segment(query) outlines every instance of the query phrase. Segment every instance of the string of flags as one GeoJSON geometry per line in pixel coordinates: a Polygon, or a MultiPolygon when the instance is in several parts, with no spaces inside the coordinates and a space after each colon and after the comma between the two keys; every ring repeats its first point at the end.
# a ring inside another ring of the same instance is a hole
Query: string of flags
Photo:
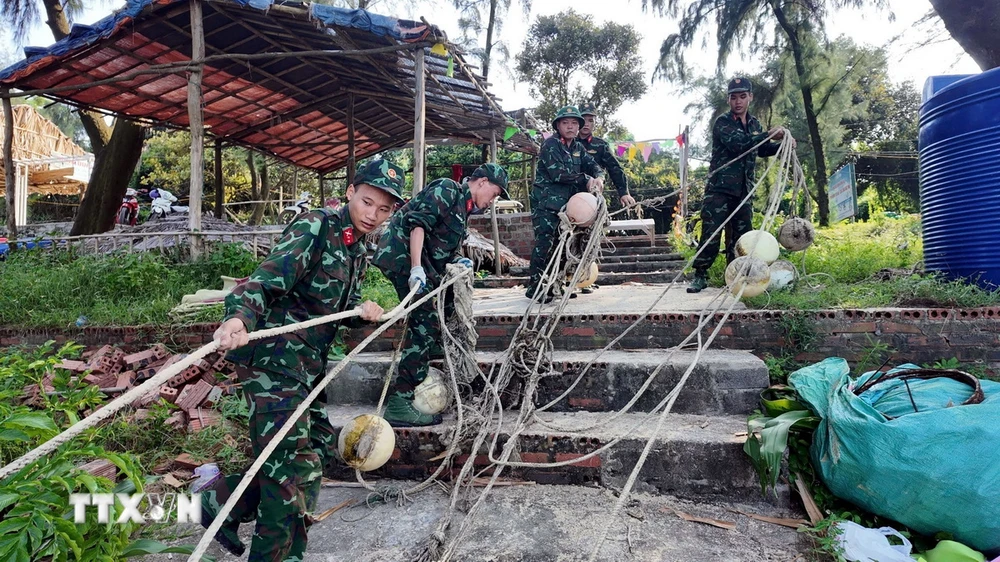
{"type": "MultiPolygon", "coordinates": [[[[644,162],[648,162],[651,155],[661,153],[670,148],[683,146],[687,143],[683,133],[674,138],[668,139],[661,139],[638,142],[625,141],[611,143],[618,158],[627,158],[630,162],[641,155],[644,162]]],[[[507,126],[503,138],[505,142],[515,135],[519,130],[516,126],[507,126]]],[[[543,139],[548,139],[554,133],[548,132],[541,132],[543,139]]],[[[532,137],[538,132],[534,130],[528,130],[527,134],[532,137]]]]}

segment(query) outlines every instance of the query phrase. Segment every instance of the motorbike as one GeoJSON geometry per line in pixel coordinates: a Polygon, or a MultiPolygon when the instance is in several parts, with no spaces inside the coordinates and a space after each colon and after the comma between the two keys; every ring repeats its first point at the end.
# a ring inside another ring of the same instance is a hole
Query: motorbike
{"type": "Polygon", "coordinates": [[[136,189],[128,188],[124,197],[120,208],[116,218],[116,223],[124,225],[134,226],[137,224],[139,204],[138,195],[136,189]]]}
{"type": "Polygon", "coordinates": [[[308,212],[311,210],[309,202],[310,200],[310,194],[306,192],[303,192],[295,203],[286,207],[279,215],[278,219],[280,224],[287,224],[293,221],[297,216],[308,212]]]}
{"type": "Polygon", "coordinates": [[[178,201],[177,197],[167,190],[163,189],[154,189],[149,192],[149,196],[152,198],[150,215],[147,221],[165,219],[169,214],[184,213],[188,213],[189,207],[185,206],[177,206],[172,204],[178,201]]]}

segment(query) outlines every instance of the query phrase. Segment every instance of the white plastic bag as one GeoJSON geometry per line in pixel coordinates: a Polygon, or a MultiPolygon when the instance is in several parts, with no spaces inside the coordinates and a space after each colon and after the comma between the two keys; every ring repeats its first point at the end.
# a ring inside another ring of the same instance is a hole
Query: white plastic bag
{"type": "Polygon", "coordinates": [[[214,463],[209,463],[195,468],[194,473],[198,478],[191,486],[191,493],[198,493],[209,485],[213,483],[215,479],[219,477],[220,473],[218,466],[214,463]]]}
{"type": "Polygon", "coordinates": [[[856,562],[914,562],[910,555],[912,547],[911,542],[893,528],[885,527],[878,529],[870,529],[849,521],[843,521],[836,523],[841,532],[838,536],[839,545],[843,551],[843,556],[847,561],[856,562]],[[903,545],[891,545],[887,536],[893,536],[898,538],[902,541],[903,545]]]}

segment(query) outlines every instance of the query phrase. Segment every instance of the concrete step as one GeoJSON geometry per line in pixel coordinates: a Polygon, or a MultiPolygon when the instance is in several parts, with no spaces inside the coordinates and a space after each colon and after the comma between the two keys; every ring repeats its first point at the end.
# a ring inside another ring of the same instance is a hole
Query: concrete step
{"type": "MultiPolygon", "coordinates": [[[[671,354],[668,350],[654,349],[642,351],[609,351],[603,354],[565,400],[554,409],[561,411],[614,411],[623,408],[638,391],[647,378],[661,363],[665,363],[664,368],[633,408],[634,412],[648,412],[659,403],[674,386],[694,358],[694,352],[682,351],[671,354]]],[[[723,414],[748,415],[758,406],[760,391],[769,385],[768,367],[758,358],[746,351],[708,350],[702,356],[675,405],[673,411],[682,414],[719,415],[723,414]]],[[[392,352],[361,353],[327,388],[328,404],[377,404],[392,357],[392,352]]],[[[595,356],[595,352],[577,351],[554,351],[553,355],[554,369],[564,374],[545,377],[540,383],[539,407],[560,396],[576,379],[579,373],[595,356]]],[[[481,352],[476,355],[481,367],[485,372],[501,357],[501,352],[481,352]]],[[[434,365],[443,368],[439,361],[434,365]]]]}
{"type": "MultiPolygon", "coordinates": [[[[672,285],[606,285],[590,294],[581,294],[569,301],[552,337],[554,348],[558,350],[580,350],[601,349],[624,332],[646,311],[650,311],[646,319],[621,339],[615,348],[628,350],[665,349],[679,345],[698,325],[701,312],[713,303],[727,308],[731,305],[742,314],[747,308],[742,302],[732,303],[732,298],[723,289],[709,288],[697,294],[686,293],[687,282],[680,282],[672,285]]],[[[481,351],[499,351],[507,348],[529,305],[522,288],[480,289],[475,291],[473,307],[479,336],[477,349],[481,351]]],[[[769,311],[745,311],[742,322],[735,320],[723,328],[715,342],[713,348],[752,349],[748,343],[760,329],[760,320],[770,318],[769,311]]],[[[390,351],[401,336],[401,329],[393,327],[371,343],[365,352],[390,351]]],[[[355,346],[375,329],[372,325],[364,325],[349,331],[346,341],[349,347],[355,346]]],[[[547,315],[555,308],[556,302],[542,307],[540,314],[547,315]]],[[[710,322],[703,333],[706,337],[716,323],[710,322]]],[[[533,309],[532,316],[539,313],[533,309]]]]}
{"type": "MultiPolygon", "coordinates": [[[[807,538],[796,530],[758,521],[745,514],[790,518],[804,518],[801,513],[764,504],[729,501],[696,502],[642,493],[633,494],[629,507],[616,520],[609,517],[617,499],[611,491],[594,487],[521,485],[496,486],[477,515],[470,522],[469,531],[452,560],[466,562],[544,562],[587,559],[601,534],[610,526],[609,534],[596,559],[608,562],[636,561],[679,562],[784,562],[803,559],[812,550],[807,538]],[[735,523],[735,528],[729,530],[683,520],[677,513],[735,523]]],[[[404,505],[386,504],[366,505],[367,490],[333,484],[320,490],[317,513],[353,500],[353,506],[311,526],[305,562],[395,562],[412,560],[447,512],[451,495],[435,486],[413,496],[404,505]]],[[[198,525],[185,524],[171,544],[193,544],[204,530],[198,525]]],[[[238,562],[241,558],[230,555],[214,542],[208,553],[220,562],[238,562]]],[[[176,555],[160,554],[142,558],[151,562],[176,562],[176,555]]],[[[379,480],[376,486],[412,487],[417,482],[379,480]]],[[[238,533],[247,545],[253,532],[253,524],[243,524],[238,533]]],[[[456,530],[466,515],[459,510],[451,527],[456,530]]]]}
{"type": "MultiPolygon", "coordinates": [[[[677,271],[683,268],[686,263],[682,260],[656,255],[654,256],[643,256],[657,259],[634,260],[628,261],[599,261],[599,272],[604,274],[617,273],[646,273],[666,271],[677,271]]],[[[512,267],[509,272],[511,276],[524,277],[528,275],[529,271],[528,267],[512,267]]]]}
{"type": "MultiPolygon", "coordinates": [[[[637,480],[636,490],[687,498],[714,498],[732,501],[758,501],[761,497],[759,481],[742,449],[746,430],[746,416],[706,416],[671,413],[668,417],[637,480]]],[[[524,462],[557,462],[578,460],[617,438],[622,438],[614,446],[594,457],[562,467],[519,468],[504,472],[512,477],[547,484],[597,485],[620,488],[624,484],[656,426],[657,417],[644,413],[624,414],[600,427],[582,432],[574,430],[610,419],[611,413],[575,412],[542,412],[540,418],[559,429],[552,429],[537,423],[522,432],[519,439],[520,458],[524,462]]],[[[439,463],[436,457],[446,449],[454,429],[454,414],[448,411],[442,424],[422,428],[396,429],[396,449],[387,465],[371,473],[372,477],[422,479],[433,472],[439,463]]],[[[327,407],[331,422],[338,432],[356,416],[372,412],[373,406],[336,405],[327,407]]],[[[516,412],[504,412],[498,443],[501,448],[509,437],[516,412]]],[[[327,466],[327,475],[333,478],[353,479],[353,472],[344,465],[327,466]]],[[[486,469],[490,462],[485,450],[476,451],[476,464],[486,469]]],[[[467,457],[461,455],[453,468],[456,474],[467,457]]]]}
{"type": "MultiPolygon", "coordinates": [[[[605,245],[613,245],[617,247],[630,247],[646,248],[651,247],[649,235],[643,234],[639,235],[619,236],[609,236],[605,238],[605,245]]],[[[674,240],[673,235],[661,234],[655,235],[655,242],[652,246],[660,248],[669,248],[673,246],[674,240]]]]}
{"type": "MultiPolygon", "coordinates": [[[[599,273],[598,285],[619,285],[627,283],[656,284],[669,283],[673,281],[680,269],[681,262],[676,262],[680,265],[675,269],[650,272],[607,273],[603,272],[599,273]]],[[[481,289],[511,288],[519,285],[524,286],[530,279],[526,276],[507,276],[503,277],[490,276],[476,279],[474,283],[474,288],[481,289]]]]}
{"type": "Polygon", "coordinates": [[[678,253],[673,253],[639,254],[618,251],[613,253],[605,251],[599,257],[598,262],[603,264],[618,263],[650,262],[655,261],[678,261],[683,260],[683,256],[678,253]]]}

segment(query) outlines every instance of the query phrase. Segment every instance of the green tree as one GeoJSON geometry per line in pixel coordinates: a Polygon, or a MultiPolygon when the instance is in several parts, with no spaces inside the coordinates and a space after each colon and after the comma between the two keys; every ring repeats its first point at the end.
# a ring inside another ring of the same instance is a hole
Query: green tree
{"type": "Polygon", "coordinates": [[[638,51],[641,37],[632,26],[608,22],[598,27],[589,16],[569,10],[552,16],[539,16],[529,30],[522,50],[516,57],[516,72],[519,80],[529,83],[532,96],[540,102],[535,113],[543,122],[549,122],[559,107],[584,101],[596,103],[601,122],[614,126],[611,116],[626,102],[640,99],[647,88],[638,51]]]}
{"type": "MultiPolygon", "coordinates": [[[[71,231],[72,235],[90,234],[104,232],[113,227],[116,214],[131,176],[140,157],[145,128],[131,121],[117,118],[113,126],[107,124],[101,114],[89,111],[81,111],[79,115],[95,156],[94,168],[88,186],[87,194],[81,204],[71,231]]],[[[69,0],[64,3],[59,0],[4,0],[0,5],[0,22],[5,23],[18,44],[22,44],[29,30],[41,21],[42,10],[47,18],[43,22],[48,26],[56,41],[63,39],[69,34],[73,15],[81,13],[85,2],[81,0],[69,0]]]]}
{"type": "Polygon", "coordinates": [[[796,0],[643,0],[644,7],[650,6],[661,14],[679,18],[679,31],[667,37],[661,46],[660,75],[670,80],[686,81],[690,72],[685,63],[685,53],[702,35],[705,30],[714,26],[718,47],[718,67],[721,72],[730,53],[739,45],[746,45],[746,54],[758,54],[767,49],[790,52],[802,104],[803,114],[813,153],[815,194],[818,203],[821,225],[827,225],[829,216],[827,193],[827,164],[819,121],[820,98],[817,94],[813,71],[809,64],[822,46],[823,24],[830,10],[848,7],[872,7],[881,9],[887,5],[886,0],[817,0],[809,3],[796,0]]]}
{"type": "MultiPolygon", "coordinates": [[[[465,44],[472,44],[484,32],[485,38],[482,48],[477,46],[471,49],[471,54],[479,59],[481,64],[483,77],[488,81],[492,65],[494,49],[500,54],[500,62],[506,62],[509,58],[509,49],[502,39],[498,39],[504,19],[509,12],[512,4],[512,0],[453,0],[454,7],[459,10],[460,16],[458,22],[459,28],[466,37],[465,44]]],[[[525,17],[531,12],[531,0],[521,0],[521,6],[525,17]]]]}

